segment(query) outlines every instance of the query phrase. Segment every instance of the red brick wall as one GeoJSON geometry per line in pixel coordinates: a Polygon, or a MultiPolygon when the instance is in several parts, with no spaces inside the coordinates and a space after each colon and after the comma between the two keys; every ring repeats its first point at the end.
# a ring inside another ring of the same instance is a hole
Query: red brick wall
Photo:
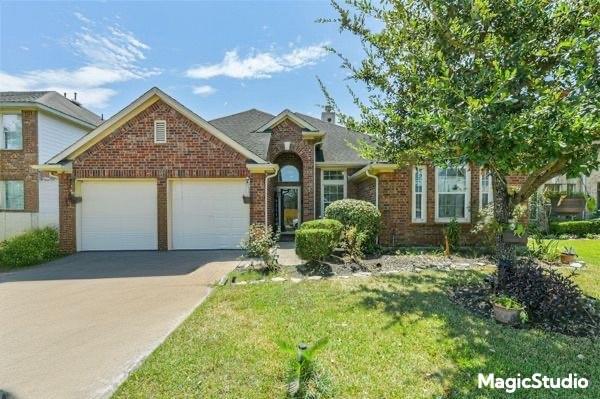
{"type": "Polygon", "coordinates": [[[75,214],[75,204],[72,199],[71,193],[74,192],[73,180],[71,174],[59,174],[58,178],[59,180],[59,242],[61,250],[70,253],[75,252],[76,248],[75,233],[76,233],[75,214]]]}
{"type": "Polygon", "coordinates": [[[265,213],[264,191],[265,177],[265,173],[257,173],[255,174],[251,174],[250,177],[250,223],[264,223],[265,213]]]}
{"type": "MultiPolygon", "coordinates": [[[[164,250],[168,248],[167,214],[167,179],[181,177],[202,177],[237,178],[249,176],[245,157],[182,115],[162,101],[158,101],[140,113],[103,140],[92,147],[73,162],[73,178],[157,178],[158,214],[158,248],[164,250]],[[154,144],[154,120],[167,120],[167,144],[154,144]]],[[[74,207],[65,203],[66,199],[61,197],[61,243],[74,242],[75,229],[70,220],[74,218],[74,207]],[[63,223],[70,227],[63,228],[63,223]]],[[[61,196],[65,196],[67,182],[61,178],[61,196]]],[[[72,250],[74,246],[64,245],[72,250]]]]}
{"type": "Polygon", "coordinates": [[[38,164],[38,130],[37,111],[29,110],[21,110],[23,143],[23,149],[19,150],[0,150],[0,180],[20,180],[24,181],[24,212],[38,212],[39,208],[38,179],[38,172],[29,166],[38,164]]]}
{"type": "MultiPolygon", "coordinates": [[[[305,221],[314,219],[314,170],[314,146],[312,141],[307,141],[302,138],[302,130],[299,126],[287,119],[273,127],[268,152],[268,158],[270,162],[274,162],[283,153],[290,152],[298,155],[302,162],[302,211],[303,209],[302,221],[305,221]],[[284,143],[290,141],[290,149],[286,151],[284,143]]],[[[272,197],[271,190],[269,196],[272,197]]]]}

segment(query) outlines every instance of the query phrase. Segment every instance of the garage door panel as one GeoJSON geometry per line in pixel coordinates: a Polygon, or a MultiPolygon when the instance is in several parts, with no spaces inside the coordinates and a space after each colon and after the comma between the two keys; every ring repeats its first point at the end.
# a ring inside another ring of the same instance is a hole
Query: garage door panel
{"type": "Polygon", "coordinates": [[[83,181],[81,188],[82,193],[81,214],[81,250],[152,250],[157,249],[157,202],[156,181],[152,180],[142,181],[120,180],[122,181],[111,180],[107,181],[83,181]]]}
{"type": "Polygon", "coordinates": [[[240,242],[246,235],[249,223],[249,206],[243,203],[242,198],[246,189],[245,180],[230,180],[232,181],[222,180],[176,180],[171,182],[171,212],[172,218],[171,229],[172,249],[227,249],[238,248],[240,242]]]}

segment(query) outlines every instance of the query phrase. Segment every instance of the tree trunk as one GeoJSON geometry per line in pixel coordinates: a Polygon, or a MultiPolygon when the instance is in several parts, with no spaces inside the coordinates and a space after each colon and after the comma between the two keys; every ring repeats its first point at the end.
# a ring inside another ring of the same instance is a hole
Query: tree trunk
{"type": "Polygon", "coordinates": [[[498,268],[499,282],[501,286],[507,272],[512,266],[516,258],[516,248],[514,243],[504,241],[503,236],[503,232],[507,227],[511,218],[514,207],[510,195],[508,191],[508,187],[505,176],[495,174],[493,177],[494,201],[494,218],[502,227],[498,232],[496,236],[496,253],[498,268]]]}

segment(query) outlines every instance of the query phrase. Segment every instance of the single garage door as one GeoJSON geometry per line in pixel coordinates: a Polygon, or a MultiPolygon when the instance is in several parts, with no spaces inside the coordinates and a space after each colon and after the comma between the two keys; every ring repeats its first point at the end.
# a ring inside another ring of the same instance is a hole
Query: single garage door
{"type": "Polygon", "coordinates": [[[204,180],[170,180],[171,228],[171,249],[231,249],[239,247],[240,242],[247,232],[249,224],[249,206],[243,203],[243,196],[246,190],[246,184],[244,179],[208,179],[204,180]]]}
{"type": "Polygon", "coordinates": [[[124,180],[83,181],[81,185],[82,200],[80,206],[81,213],[80,226],[81,234],[79,250],[157,250],[157,188],[155,180],[124,180]]]}

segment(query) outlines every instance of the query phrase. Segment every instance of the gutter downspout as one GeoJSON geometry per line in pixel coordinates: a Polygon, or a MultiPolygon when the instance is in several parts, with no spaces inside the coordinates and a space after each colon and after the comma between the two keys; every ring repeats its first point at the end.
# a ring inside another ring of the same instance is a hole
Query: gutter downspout
{"type": "MultiPolygon", "coordinates": [[[[369,168],[368,166],[365,172],[366,176],[375,179],[375,204],[377,209],[379,210],[378,202],[379,196],[379,180],[378,176],[374,175],[369,172],[369,168]]],[[[377,235],[376,241],[378,245],[379,243],[379,236],[377,235]]]]}
{"type": "Polygon", "coordinates": [[[378,205],[379,189],[379,181],[378,176],[374,175],[373,175],[370,173],[368,167],[365,172],[366,176],[370,177],[375,179],[375,204],[377,208],[378,209],[379,209],[378,205]]]}
{"type": "Polygon", "coordinates": [[[273,174],[269,175],[265,175],[265,184],[264,193],[265,207],[264,212],[265,212],[264,216],[264,220],[265,228],[269,227],[268,226],[268,195],[267,197],[268,191],[268,183],[270,179],[274,177],[278,174],[278,170],[276,169],[273,174]]]}
{"type": "MultiPolygon", "coordinates": [[[[316,191],[316,169],[317,171],[316,162],[316,149],[317,145],[324,143],[322,138],[321,140],[314,143],[314,153],[313,151],[314,156],[313,177],[313,219],[317,219],[316,204],[317,200],[316,191]]],[[[323,210],[321,210],[322,214],[323,210]]]]}

